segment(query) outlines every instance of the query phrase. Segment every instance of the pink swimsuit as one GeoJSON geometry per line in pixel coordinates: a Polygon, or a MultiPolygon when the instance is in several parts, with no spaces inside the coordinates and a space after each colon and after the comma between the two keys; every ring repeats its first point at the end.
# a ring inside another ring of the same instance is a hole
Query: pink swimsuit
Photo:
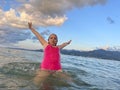
{"type": "Polygon", "coordinates": [[[41,64],[41,69],[48,70],[61,70],[60,57],[59,51],[60,53],[60,51],[58,47],[54,47],[50,45],[46,46],[46,48],[44,50],[44,56],[43,60],[41,64]]]}

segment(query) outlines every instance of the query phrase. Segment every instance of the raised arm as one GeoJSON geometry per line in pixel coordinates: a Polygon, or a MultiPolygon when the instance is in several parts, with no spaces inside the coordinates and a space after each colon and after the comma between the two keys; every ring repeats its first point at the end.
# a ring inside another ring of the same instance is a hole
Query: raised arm
{"type": "Polygon", "coordinates": [[[60,49],[61,49],[70,44],[71,43],[71,39],[70,41],[64,43],[58,46],[60,49]]]}
{"type": "Polygon", "coordinates": [[[44,48],[45,47],[46,47],[48,43],[47,42],[36,30],[32,27],[32,23],[30,22],[28,22],[28,25],[29,29],[34,33],[32,34],[36,34],[35,35],[38,39],[44,48]]]}

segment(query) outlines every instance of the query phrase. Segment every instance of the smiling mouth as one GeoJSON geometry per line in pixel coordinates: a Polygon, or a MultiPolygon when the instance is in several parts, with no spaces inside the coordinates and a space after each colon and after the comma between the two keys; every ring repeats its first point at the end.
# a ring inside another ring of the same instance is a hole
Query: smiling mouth
{"type": "Polygon", "coordinates": [[[57,43],[58,42],[54,41],[51,43],[56,45],[57,43]]]}

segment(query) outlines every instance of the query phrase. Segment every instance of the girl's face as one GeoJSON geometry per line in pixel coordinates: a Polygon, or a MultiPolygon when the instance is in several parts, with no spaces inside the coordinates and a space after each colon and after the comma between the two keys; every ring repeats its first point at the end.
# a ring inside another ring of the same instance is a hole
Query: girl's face
{"type": "Polygon", "coordinates": [[[56,35],[55,34],[51,34],[48,39],[48,44],[53,45],[51,46],[56,46],[58,41],[58,39],[56,35]]]}

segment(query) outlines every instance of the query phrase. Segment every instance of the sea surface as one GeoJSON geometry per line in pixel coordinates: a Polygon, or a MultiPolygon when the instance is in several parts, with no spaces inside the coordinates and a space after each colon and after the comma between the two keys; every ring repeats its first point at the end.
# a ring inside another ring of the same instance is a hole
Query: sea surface
{"type": "Polygon", "coordinates": [[[110,60],[100,59],[92,58],[88,58],[79,56],[75,56],[65,55],[61,54],[61,63],[65,74],[67,73],[71,79],[71,81],[70,82],[65,80],[66,79],[62,79],[51,77],[49,77],[49,81],[45,81],[48,83],[46,84],[42,84],[39,86],[34,85],[33,80],[33,79],[35,76],[36,70],[40,69],[39,68],[39,65],[41,62],[43,55],[43,53],[34,51],[22,50],[6,48],[0,48],[0,90],[120,90],[120,61],[110,60]]]}

